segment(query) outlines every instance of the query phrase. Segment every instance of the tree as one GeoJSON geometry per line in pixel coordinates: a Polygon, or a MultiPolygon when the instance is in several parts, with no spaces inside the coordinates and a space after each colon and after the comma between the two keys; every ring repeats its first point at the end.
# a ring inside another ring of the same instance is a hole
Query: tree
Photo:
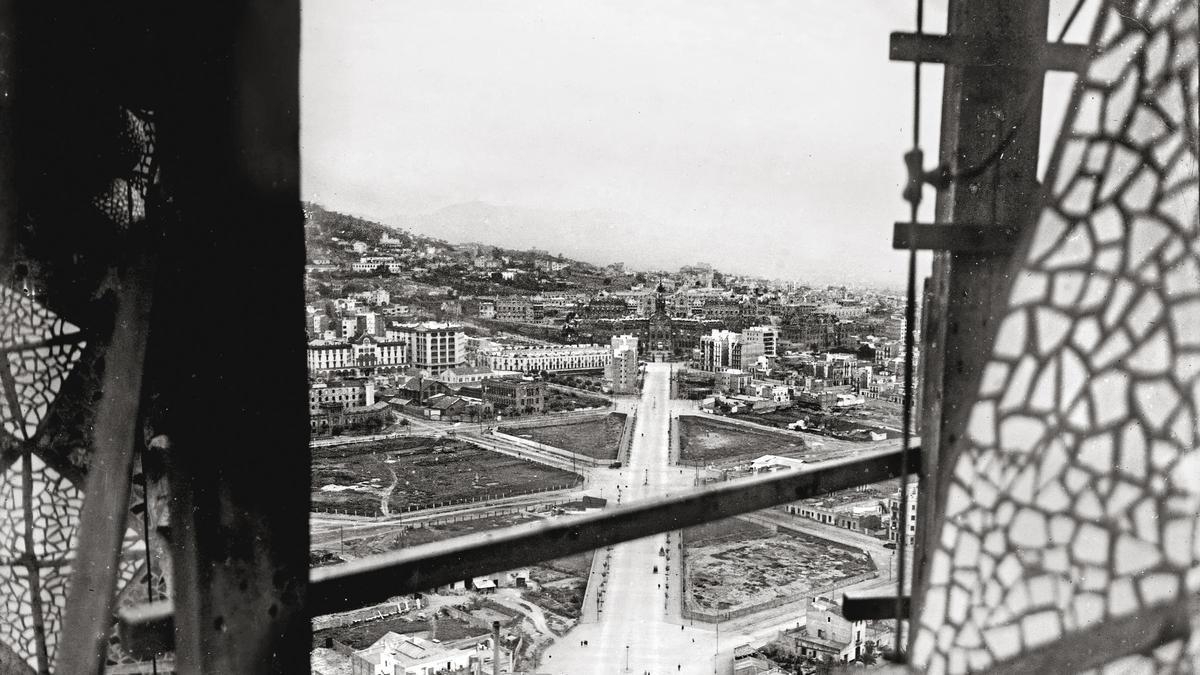
{"type": "Polygon", "coordinates": [[[868,666],[873,665],[878,662],[878,654],[876,650],[876,646],[874,641],[866,641],[863,646],[863,650],[859,659],[863,664],[868,666]]]}

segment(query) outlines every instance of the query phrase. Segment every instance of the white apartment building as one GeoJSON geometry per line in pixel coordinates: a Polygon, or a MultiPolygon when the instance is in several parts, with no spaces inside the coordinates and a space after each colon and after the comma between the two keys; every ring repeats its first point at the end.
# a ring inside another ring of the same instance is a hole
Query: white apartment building
{"type": "Polygon", "coordinates": [[[309,371],[313,373],[334,370],[343,370],[361,367],[398,367],[407,363],[407,352],[405,342],[397,341],[379,340],[368,335],[356,341],[336,341],[314,340],[308,344],[307,357],[309,371]]]}
{"type": "Polygon", "coordinates": [[[772,358],[776,357],[779,338],[779,330],[772,326],[756,326],[747,328],[742,333],[742,351],[744,364],[751,364],[761,356],[772,358]]]}
{"type": "Polygon", "coordinates": [[[544,371],[553,372],[576,370],[603,370],[612,362],[612,350],[608,347],[596,345],[569,346],[564,345],[547,347],[504,347],[491,350],[485,354],[481,353],[481,360],[494,370],[533,373],[544,371]]]}
{"type": "Polygon", "coordinates": [[[636,351],[639,345],[638,338],[639,337],[627,334],[625,335],[614,335],[611,339],[611,347],[613,350],[624,347],[631,348],[636,351]]]}
{"type": "Polygon", "coordinates": [[[446,370],[466,364],[467,336],[460,325],[448,323],[427,322],[402,326],[398,329],[405,335],[411,364],[418,369],[426,371],[435,376],[446,370]]]}
{"type": "Polygon", "coordinates": [[[704,370],[716,372],[726,368],[740,368],[742,363],[741,354],[741,334],[724,330],[712,330],[710,335],[702,336],[700,340],[701,362],[700,367],[704,370]]]}
{"type": "Polygon", "coordinates": [[[917,511],[918,484],[913,481],[908,483],[908,493],[907,514],[900,514],[900,489],[893,493],[886,502],[886,510],[881,506],[881,519],[887,529],[889,541],[898,542],[900,531],[906,532],[908,545],[915,543],[917,511]]]}
{"type": "Polygon", "coordinates": [[[613,355],[607,374],[612,383],[612,390],[614,394],[637,394],[637,379],[639,367],[638,354],[638,338],[630,335],[612,336],[611,345],[613,355]]]}

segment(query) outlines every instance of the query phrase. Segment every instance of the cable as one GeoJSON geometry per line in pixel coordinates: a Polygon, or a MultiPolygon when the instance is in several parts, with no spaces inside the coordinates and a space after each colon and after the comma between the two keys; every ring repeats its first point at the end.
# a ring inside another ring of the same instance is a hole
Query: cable
{"type": "MultiPolygon", "coordinates": [[[[894,660],[899,663],[906,661],[902,649],[903,604],[904,580],[906,573],[905,556],[907,548],[908,513],[908,449],[911,437],[913,328],[915,321],[916,240],[915,233],[921,196],[921,185],[919,178],[914,189],[905,195],[910,204],[910,219],[913,229],[909,234],[906,307],[904,395],[902,422],[902,439],[900,477],[899,531],[897,535],[897,548],[898,562],[895,604],[894,660]]],[[[919,166],[922,161],[920,146],[921,63],[918,59],[914,64],[913,127],[913,150],[909,153],[910,167],[914,160],[919,166]]],[[[916,34],[923,34],[924,10],[924,0],[916,0],[916,34]]]]}
{"type": "Polygon", "coordinates": [[[1086,1],[1087,0],[1077,0],[1077,1],[1067,19],[1057,38],[1056,43],[1062,43],[1065,39],[1065,37],[1071,26],[1081,10],[1086,1]]]}
{"type": "MultiPolygon", "coordinates": [[[[147,474],[144,447],[138,447],[139,456],[143,481],[142,485],[143,499],[142,521],[143,529],[143,539],[145,554],[147,597],[148,602],[154,602],[153,574],[150,533],[150,512],[151,506],[150,499],[149,478],[147,474]]],[[[157,653],[151,658],[152,675],[157,675],[157,653]]]]}
{"type": "MultiPolygon", "coordinates": [[[[1025,102],[1017,119],[994,149],[985,156],[982,160],[971,166],[953,172],[944,164],[922,178],[939,188],[947,187],[952,183],[975,178],[991,167],[1015,141],[1017,134],[1027,121],[1033,106],[1034,99],[1041,85],[1035,81],[1025,96],[1025,102]]],[[[1063,44],[1068,31],[1078,16],[1087,0],[1077,0],[1059,33],[1055,44],[1063,44]]],[[[919,121],[919,112],[914,105],[914,119],[919,121]]],[[[916,90],[919,96],[920,89],[919,78],[917,78],[916,90]]],[[[914,148],[917,147],[914,131],[914,148]]],[[[919,27],[917,33],[921,32],[919,27]]]]}

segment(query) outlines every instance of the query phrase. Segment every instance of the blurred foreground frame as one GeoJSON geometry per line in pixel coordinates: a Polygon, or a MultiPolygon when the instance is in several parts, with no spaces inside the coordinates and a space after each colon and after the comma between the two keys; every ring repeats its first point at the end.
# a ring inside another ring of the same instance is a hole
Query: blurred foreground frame
{"type": "Polygon", "coordinates": [[[0,459],[0,669],[4,672],[136,672],[138,659],[130,656],[113,633],[115,609],[172,597],[178,632],[169,651],[144,668],[215,673],[306,672],[310,629],[304,606],[308,569],[308,444],[303,326],[303,219],[299,197],[299,2],[234,3],[168,8],[147,1],[112,4],[0,2],[0,321],[3,345],[0,459]],[[253,350],[196,331],[197,321],[217,321],[271,339],[271,350],[253,350]]]}

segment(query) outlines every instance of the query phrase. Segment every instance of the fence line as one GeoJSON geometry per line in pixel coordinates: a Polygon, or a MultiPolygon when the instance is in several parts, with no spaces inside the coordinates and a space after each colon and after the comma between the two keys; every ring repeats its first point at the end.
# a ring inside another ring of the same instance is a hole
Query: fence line
{"type": "Polygon", "coordinates": [[[683,589],[685,596],[682,608],[682,618],[712,623],[736,619],[785,605],[798,602],[879,576],[878,570],[841,579],[819,587],[765,601],[733,610],[708,612],[690,607],[687,595],[686,563],[682,571],[684,576],[683,589]]]}
{"type": "Polygon", "coordinates": [[[582,478],[570,483],[531,489],[484,495],[470,498],[466,498],[421,504],[409,504],[404,508],[385,515],[380,508],[369,510],[341,508],[312,505],[310,509],[311,513],[352,516],[366,518],[392,518],[416,512],[461,505],[483,503],[516,497],[577,488],[584,483],[582,478]]]}

